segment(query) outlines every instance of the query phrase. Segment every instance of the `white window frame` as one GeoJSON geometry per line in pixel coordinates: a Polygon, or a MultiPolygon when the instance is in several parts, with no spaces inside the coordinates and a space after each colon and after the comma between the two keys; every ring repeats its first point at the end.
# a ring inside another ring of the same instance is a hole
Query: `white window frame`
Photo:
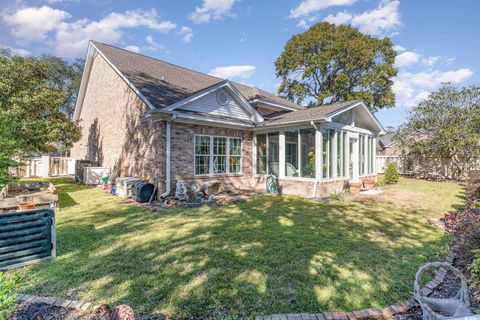
{"type": "Polygon", "coordinates": [[[194,176],[219,176],[232,174],[233,175],[241,175],[243,172],[243,137],[225,136],[216,135],[200,134],[195,134],[193,140],[194,155],[193,160],[193,170],[194,176]],[[214,163],[214,156],[217,154],[214,154],[214,138],[226,138],[226,173],[213,173],[214,163]],[[240,157],[240,171],[236,172],[230,173],[230,139],[236,139],[240,140],[240,155],[233,155],[240,157]],[[209,162],[209,173],[205,174],[196,174],[195,166],[196,164],[196,156],[208,156],[209,162]],[[210,144],[209,155],[196,154],[196,137],[208,137],[210,144]]]}

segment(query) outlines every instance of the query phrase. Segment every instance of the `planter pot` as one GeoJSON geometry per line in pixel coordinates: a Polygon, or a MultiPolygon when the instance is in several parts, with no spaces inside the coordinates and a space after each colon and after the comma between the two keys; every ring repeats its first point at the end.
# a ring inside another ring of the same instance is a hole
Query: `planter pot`
{"type": "Polygon", "coordinates": [[[373,189],[375,185],[375,182],[372,180],[368,180],[364,181],[364,187],[367,189],[373,189]]]}
{"type": "Polygon", "coordinates": [[[360,191],[361,185],[362,187],[362,182],[360,181],[349,181],[348,184],[353,194],[358,194],[360,191]]]}
{"type": "Polygon", "coordinates": [[[20,203],[19,206],[19,210],[23,211],[30,210],[34,210],[36,207],[35,203],[20,203]]]}

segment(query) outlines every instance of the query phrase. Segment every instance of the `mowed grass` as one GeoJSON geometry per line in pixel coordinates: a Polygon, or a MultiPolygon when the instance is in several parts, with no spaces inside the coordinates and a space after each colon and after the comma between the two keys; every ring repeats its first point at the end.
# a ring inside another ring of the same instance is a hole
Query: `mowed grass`
{"type": "Polygon", "coordinates": [[[175,318],[183,318],[191,316],[221,318],[287,313],[331,311],[381,307],[410,297],[416,268],[428,261],[444,259],[447,239],[443,232],[428,224],[427,220],[462,205],[464,201],[463,189],[458,184],[402,179],[398,185],[385,187],[386,192],[377,198],[320,203],[296,197],[278,196],[259,196],[250,202],[223,207],[205,207],[194,209],[169,209],[153,213],[95,189],[73,184],[64,179],[54,180],[58,189],[62,208],[57,215],[57,259],[13,271],[22,277],[20,292],[79,299],[96,303],[131,305],[137,313],[145,315],[159,313],[175,318]]]}

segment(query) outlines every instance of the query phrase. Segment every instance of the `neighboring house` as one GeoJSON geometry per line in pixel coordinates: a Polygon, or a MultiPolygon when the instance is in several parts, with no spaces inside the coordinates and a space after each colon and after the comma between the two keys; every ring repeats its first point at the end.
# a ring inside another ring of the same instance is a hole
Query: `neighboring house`
{"type": "Polygon", "coordinates": [[[98,161],[101,165],[111,167],[112,176],[136,176],[151,181],[158,176],[160,191],[165,195],[173,192],[177,181],[195,182],[220,181],[226,189],[265,190],[265,175],[272,174],[277,175],[282,193],[306,196],[322,196],[342,189],[347,180],[357,181],[375,178],[375,149],[377,136],[384,133],[383,127],[362,101],[352,101],[308,109],[262,90],[222,79],[108,45],[92,41],[89,45],[85,67],[74,117],[79,120],[83,131],[82,139],[71,149],[71,157],[98,161]]]}
{"type": "Polygon", "coordinates": [[[393,139],[396,133],[397,132],[389,132],[384,135],[380,137],[379,136],[377,147],[377,153],[378,155],[387,156],[400,156],[402,155],[402,151],[400,147],[400,143],[397,141],[393,139]]]}

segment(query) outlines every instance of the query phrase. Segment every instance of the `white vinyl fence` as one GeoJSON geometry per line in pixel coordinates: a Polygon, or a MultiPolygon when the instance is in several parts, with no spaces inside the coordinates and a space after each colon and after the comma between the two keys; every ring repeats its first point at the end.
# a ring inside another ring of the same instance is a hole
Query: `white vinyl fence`
{"type": "Polygon", "coordinates": [[[471,170],[480,170],[480,158],[459,161],[461,162],[460,177],[458,173],[458,169],[451,159],[428,157],[419,159],[410,157],[394,156],[388,156],[376,155],[376,163],[377,173],[384,173],[389,163],[393,162],[400,174],[409,175],[426,178],[455,179],[464,179],[471,170]]]}
{"type": "Polygon", "coordinates": [[[67,157],[61,157],[41,156],[43,157],[34,158],[22,161],[20,166],[18,167],[17,174],[19,178],[41,177],[64,176],[71,175],[75,175],[75,159],[67,157]]]}

